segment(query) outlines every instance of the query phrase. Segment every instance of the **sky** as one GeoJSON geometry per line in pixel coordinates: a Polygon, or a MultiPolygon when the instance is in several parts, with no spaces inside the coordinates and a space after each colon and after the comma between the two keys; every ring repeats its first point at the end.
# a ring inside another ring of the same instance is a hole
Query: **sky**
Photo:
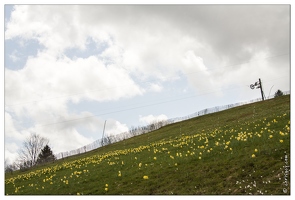
{"type": "Polygon", "coordinates": [[[273,95],[277,90],[290,91],[291,68],[290,63],[290,25],[290,5],[155,5],[4,5],[4,103],[5,159],[12,163],[17,157],[17,152],[21,147],[23,141],[33,132],[49,139],[49,144],[54,153],[74,150],[102,138],[104,122],[106,121],[105,135],[114,135],[127,131],[133,126],[144,126],[156,120],[164,120],[188,115],[207,108],[251,100],[262,97],[259,89],[250,89],[250,85],[261,79],[265,96],[273,95]]]}

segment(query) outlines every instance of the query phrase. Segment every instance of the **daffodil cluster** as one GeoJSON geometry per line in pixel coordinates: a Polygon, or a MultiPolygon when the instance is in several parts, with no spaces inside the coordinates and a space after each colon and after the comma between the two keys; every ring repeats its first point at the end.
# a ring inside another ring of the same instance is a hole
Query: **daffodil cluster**
{"type": "MultiPolygon", "coordinates": [[[[176,171],[184,160],[189,158],[202,162],[211,156],[228,155],[237,153],[236,149],[240,148],[240,146],[249,143],[255,143],[258,139],[262,139],[264,143],[270,140],[275,140],[278,146],[283,144],[289,139],[290,131],[290,120],[279,132],[276,127],[282,118],[286,117],[286,114],[272,118],[265,118],[259,121],[247,122],[233,126],[216,127],[198,132],[183,134],[177,137],[158,141],[136,147],[120,149],[101,154],[94,155],[71,161],[67,161],[53,166],[21,174],[5,180],[5,186],[12,189],[5,192],[8,194],[23,194],[27,187],[33,187],[37,190],[44,190],[53,191],[58,189],[58,187],[71,187],[71,184],[79,183],[84,181],[97,171],[88,170],[88,166],[96,167],[99,171],[101,165],[107,165],[109,170],[113,170],[114,176],[118,179],[123,180],[128,172],[128,168],[136,167],[140,176],[140,180],[154,179],[153,174],[146,174],[145,170],[149,167],[168,165],[174,167],[176,171]],[[143,152],[149,156],[141,156],[143,152]],[[63,176],[58,175],[63,172],[63,176]],[[28,184],[23,185],[24,181],[28,184]],[[35,182],[40,179],[42,181],[35,182]]],[[[260,153],[259,146],[250,152],[246,152],[248,157],[254,160],[259,158],[260,153]]],[[[104,185],[100,188],[105,192],[109,192],[111,181],[104,185]]],[[[84,191],[76,191],[76,194],[82,194],[84,191]]]]}

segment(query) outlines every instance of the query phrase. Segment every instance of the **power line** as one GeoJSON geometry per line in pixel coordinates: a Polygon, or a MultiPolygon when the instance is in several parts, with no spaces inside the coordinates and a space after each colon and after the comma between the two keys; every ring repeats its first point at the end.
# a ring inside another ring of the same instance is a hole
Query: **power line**
{"type": "MultiPolygon", "coordinates": [[[[82,92],[70,94],[63,95],[55,97],[38,100],[36,100],[25,102],[7,105],[5,103],[5,107],[11,107],[20,106],[26,104],[31,104],[42,101],[48,101],[60,98],[66,98],[72,96],[77,96],[84,95],[87,93],[91,92],[95,92],[108,91],[113,89],[125,87],[121,85],[120,86],[116,86],[112,87],[89,90],[82,92]]],[[[237,64],[234,64],[221,67],[218,67],[207,69],[207,71],[210,71],[225,68],[242,65],[243,64],[260,61],[263,60],[273,58],[282,56],[289,55],[289,53],[284,53],[286,54],[281,54],[267,57],[259,59],[249,60],[249,61],[237,64]]],[[[194,70],[194,72],[186,73],[182,73],[182,75],[186,76],[201,72],[203,70],[194,70]]],[[[153,83],[156,79],[152,80],[144,81],[137,82],[140,83],[153,83]]],[[[171,76],[170,79],[180,77],[178,76],[171,76]]],[[[37,94],[39,93],[34,92],[37,94]]]]}
{"type": "MultiPolygon", "coordinates": [[[[215,90],[211,90],[209,93],[206,89],[207,92],[195,95],[192,95],[180,98],[169,100],[158,102],[150,104],[142,105],[134,107],[123,109],[118,110],[104,113],[94,114],[90,116],[78,118],[56,122],[38,125],[35,126],[39,127],[50,126],[64,123],[68,123],[80,120],[92,118],[94,117],[107,115],[121,112],[138,109],[142,108],[149,107],[166,103],[178,101],[188,99],[193,98],[218,92],[222,89],[222,91],[235,90],[247,86],[245,87],[249,87],[250,86],[246,85],[241,84],[241,85],[237,87],[227,88],[228,89],[220,88],[216,88],[215,90]]],[[[285,77],[287,76],[283,76],[278,78],[266,81],[264,82],[271,82],[269,81],[280,79],[285,77]]],[[[17,131],[26,130],[30,128],[27,128],[23,129],[17,131]]],[[[13,131],[6,131],[6,133],[11,132],[15,132],[13,131]]],[[[163,99],[169,98],[171,97],[166,97],[163,99]]],[[[120,106],[123,107],[127,107],[125,106],[120,106]]]]}
{"type": "MultiPolygon", "coordinates": [[[[96,114],[88,117],[84,117],[70,120],[61,121],[62,124],[64,122],[69,122],[83,119],[91,117],[107,115],[107,114],[111,114],[124,111],[136,109],[144,107],[146,107],[161,104],[171,102],[192,98],[208,94],[211,94],[217,92],[215,91],[219,92],[220,90],[224,90],[222,91],[237,89],[241,87],[245,87],[245,85],[240,85],[239,87],[229,88],[225,89],[221,87],[220,88],[216,88],[210,92],[207,91],[209,90],[204,90],[202,91],[206,93],[200,93],[196,95],[190,95],[185,97],[174,99],[171,100],[158,102],[150,104],[137,106],[132,108],[122,109],[118,111],[107,112],[107,113],[96,114]]],[[[53,125],[60,122],[56,122],[52,123],[44,124],[44,127],[45,126],[49,125],[53,125]]],[[[118,107],[116,108],[128,107],[131,105],[132,106],[134,106],[134,104],[130,104],[130,105],[126,105],[118,107]]],[[[162,99],[165,100],[163,99],[171,98],[171,96],[167,96],[169,97],[160,98],[162,99]]],[[[173,95],[177,97],[180,95],[173,95]]],[[[109,109],[105,109],[103,110],[107,110],[109,109]]],[[[198,92],[203,92],[201,91],[200,91],[198,92]]],[[[43,125],[42,125],[39,126],[43,126],[43,125]]]]}
{"type": "MultiPolygon", "coordinates": [[[[36,127],[40,127],[49,126],[60,124],[73,122],[75,121],[87,119],[99,116],[102,116],[117,113],[132,110],[148,107],[159,105],[171,102],[180,101],[186,99],[194,98],[200,96],[214,93],[220,90],[215,90],[213,91],[201,94],[188,96],[186,97],[176,99],[165,101],[149,104],[138,106],[130,108],[113,111],[104,113],[96,114],[86,117],[84,117],[68,120],[58,122],[50,123],[46,124],[36,125],[36,127]]],[[[237,89],[239,88],[231,88],[229,89],[226,90],[232,90],[237,89]]],[[[30,128],[26,128],[24,129],[19,130],[17,131],[27,130],[30,128]]],[[[6,131],[6,133],[11,132],[15,132],[13,131],[6,131]]],[[[243,87],[245,86],[241,86],[239,87],[243,87]]]]}

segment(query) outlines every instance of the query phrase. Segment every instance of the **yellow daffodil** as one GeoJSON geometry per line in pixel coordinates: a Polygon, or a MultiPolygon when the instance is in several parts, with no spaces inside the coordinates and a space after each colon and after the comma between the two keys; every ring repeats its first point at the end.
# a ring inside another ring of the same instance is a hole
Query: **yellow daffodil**
{"type": "Polygon", "coordinates": [[[284,136],[285,134],[281,131],[280,130],[280,135],[284,136]]]}
{"type": "Polygon", "coordinates": [[[148,176],[144,175],[146,176],[143,176],[143,179],[148,179],[148,176]]]}
{"type": "Polygon", "coordinates": [[[252,158],[255,158],[256,157],[255,154],[252,154],[252,158]]]}

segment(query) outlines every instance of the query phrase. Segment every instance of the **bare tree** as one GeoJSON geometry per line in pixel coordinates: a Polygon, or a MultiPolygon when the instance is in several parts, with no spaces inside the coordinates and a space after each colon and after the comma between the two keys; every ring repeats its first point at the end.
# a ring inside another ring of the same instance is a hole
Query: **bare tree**
{"type": "Polygon", "coordinates": [[[136,136],[137,134],[137,128],[133,126],[132,125],[129,131],[129,132],[132,136],[136,136]]]}
{"type": "Polygon", "coordinates": [[[111,134],[110,134],[109,138],[110,136],[110,141],[111,145],[112,143],[116,143],[117,141],[117,139],[115,135],[111,134]]]}
{"type": "Polygon", "coordinates": [[[112,135],[106,135],[103,139],[103,143],[104,145],[108,145],[112,143],[111,136],[112,135]]]}
{"type": "Polygon", "coordinates": [[[47,138],[42,137],[39,135],[35,133],[31,133],[31,134],[23,143],[23,147],[19,152],[19,159],[23,161],[23,163],[26,163],[26,167],[31,167],[35,165],[36,165],[39,153],[40,153],[42,148],[46,145],[48,145],[49,141],[47,138]]]}
{"type": "Polygon", "coordinates": [[[15,169],[14,170],[14,165],[10,164],[9,164],[7,159],[5,159],[4,164],[5,169],[5,173],[11,173],[12,175],[12,173],[15,169]]]}

